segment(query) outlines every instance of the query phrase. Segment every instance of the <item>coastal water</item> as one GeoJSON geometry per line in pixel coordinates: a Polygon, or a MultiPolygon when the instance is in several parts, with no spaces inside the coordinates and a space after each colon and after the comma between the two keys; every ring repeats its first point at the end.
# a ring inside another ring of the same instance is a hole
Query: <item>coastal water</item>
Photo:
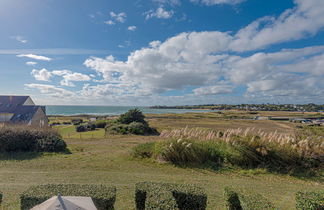
{"type": "Polygon", "coordinates": [[[46,111],[47,115],[79,115],[83,114],[92,115],[119,115],[128,111],[129,109],[138,108],[144,113],[151,114],[175,113],[199,112],[208,112],[212,110],[202,110],[180,109],[152,109],[148,107],[144,107],[124,106],[46,106],[46,111]]]}

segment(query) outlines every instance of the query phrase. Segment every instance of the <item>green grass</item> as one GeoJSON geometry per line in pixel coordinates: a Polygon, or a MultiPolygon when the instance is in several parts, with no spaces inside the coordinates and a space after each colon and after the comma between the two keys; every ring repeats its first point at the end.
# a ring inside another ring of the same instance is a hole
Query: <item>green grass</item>
{"type": "MultiPolygon", "coordinates": [[[[195,184],[204,188],[208,196],[208,209],[224,209],[225,205],[223,191],[226,186],[246,188],[253,192],[262,194],[281,209],[293,209],[295,205],[295,193],[299,191],[324,189],[323,177],[310,180],[304,180],[284,175],[271,174],[264,171],[216,171],[201,169],[180,168],[167,164],[133,159],[129,157],[133,147],[141,143],[159,140],[159,137],[141,136],[109,136],[105,138],[100,138],[104,130],[93,131],[95,138],[91,138],[93,132],[81,133],[90,137],[80,139],[73,126],[58,126],[63,137],[71,132],[70,138],[64,138],[72,154],[62,154],[22,155],[18,158],[11,156],[0,159],[0,190],[4,195],[2,209],[19,209],[19,194],[32,185],[68,183],[79,184],[102,184],[113,185],[117,187],[116,209],[135,209],[134,195],[135,183],[144,181],[163,182],[185,184],[195,184]]],[[[220,122],[218,118],[206,118],[197,116],[193,117],[187,115],[185,119],[173,120],[162,116],[158,118],[150,117],[150,124],[161,130],[167,125],[177,127],[189,125],[197,125],[208,128],[214,126],[216,128],[228,126],[228,122],[220,122]]],[[[275,130],[279,127],[277,122],[272,123],[269,129],[275,130]]],[[[253,125],[258,126],[257,122],[253,120],[253,125]]],[[[244,122],[235,122],[240,125],[244,122]]],[[[284,125],[290,126],[288,123],[284,125]]]]}
{"type": "Polygon", "coordinates": [[[64,139],[65,138],[72,138],[89,139],[104,138],[105,136],[105,130],[103,129],[97,129],[93,131],[81,132],[76,132],[75,125],[60,125],[58,126],[54,126],[54,129],[57,129],[64,139]]]}

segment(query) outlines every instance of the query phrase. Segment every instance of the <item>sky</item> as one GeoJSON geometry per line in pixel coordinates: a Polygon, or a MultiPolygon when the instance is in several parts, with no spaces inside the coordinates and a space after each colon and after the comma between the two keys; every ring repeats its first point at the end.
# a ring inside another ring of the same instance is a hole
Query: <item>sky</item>
{"type": "Polygon", "coordinates": [[[164,0],[4,0],[0,0],[0,95],[30,95],[36,103],[44,105],[169,105],[203,104],[286,103],[300,104],[309,103],[324,104],[324,0],[164,0]]]}

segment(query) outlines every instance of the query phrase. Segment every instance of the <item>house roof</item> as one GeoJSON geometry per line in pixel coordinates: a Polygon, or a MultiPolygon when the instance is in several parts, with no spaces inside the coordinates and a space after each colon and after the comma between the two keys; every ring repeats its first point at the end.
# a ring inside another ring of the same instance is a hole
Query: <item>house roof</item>
{"type": "Polygon", "coordinates": [[[30,96],[0,96],[0,113],[13,113],[17,108],[18,107],[23,105],[29,97],[30,96]]]}
{"type": "Polygon", "coordinates": [[[25,105],[24,104],[30,96],[0,96],[0,113],[10,113],[14,114],[10,120],[10,122],[16,123],[21,122],[29,122],[33,117],[38,110],[41,109],[45,112],[45,107],[41,106],[25,105]]]}

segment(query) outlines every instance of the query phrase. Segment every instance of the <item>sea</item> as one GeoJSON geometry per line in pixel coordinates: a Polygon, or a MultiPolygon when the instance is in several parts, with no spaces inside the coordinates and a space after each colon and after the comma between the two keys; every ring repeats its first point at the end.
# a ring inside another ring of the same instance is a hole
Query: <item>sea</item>
{"type": "Polygon", "coordinates": [[[155,114],[176,113],[195,113],[210,112],[213,110],[203,110],[181,109],[154,109],[147,107],[124,106],[46,106],[46,111],[47,115],[60,115],[64,116],[81,115],[107,115],[112,116],[119,115],[126,112],[131,109],[136,108],[140,109],[144,114],[155,114]]]}

